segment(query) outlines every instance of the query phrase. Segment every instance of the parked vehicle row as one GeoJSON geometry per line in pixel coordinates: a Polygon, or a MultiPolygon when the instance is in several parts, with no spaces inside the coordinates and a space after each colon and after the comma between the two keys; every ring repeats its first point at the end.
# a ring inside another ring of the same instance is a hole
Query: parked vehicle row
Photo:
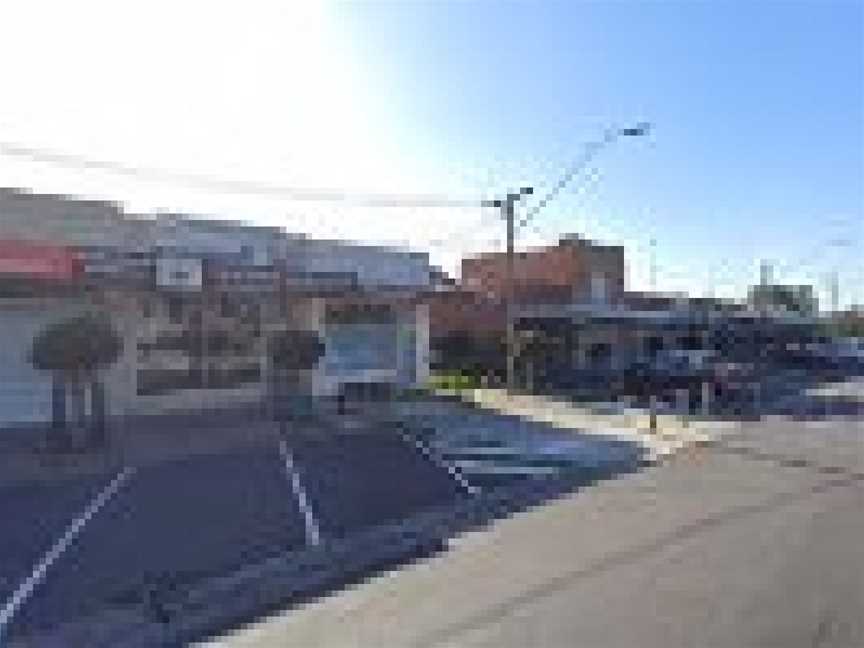
{"type": "Polygon", "coordinates": [[[652,397],[660,401],[678,400],[685,391],[691,407],[697,405],[707,389],[711,399],[719,404],[735,404],[793,388],[808,381],[836,380],[846,376],[864,374],[864,352],[858,343],[822,343],[787,345],[785,350],[752,349],[750,353],[739,351],[732,356],[711,350],[662,350],[652,355],[598,365],[576,368],[563,359],[550,358],[532,377],[534,387],[604,400],[630,398],[640,402],[648,402],[652,397]]]}

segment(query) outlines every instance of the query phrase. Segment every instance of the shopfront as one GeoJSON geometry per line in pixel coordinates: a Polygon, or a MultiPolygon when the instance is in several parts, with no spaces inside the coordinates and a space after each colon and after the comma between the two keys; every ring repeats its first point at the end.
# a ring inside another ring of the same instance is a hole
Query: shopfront
{"type": "Polygon", "coordinates": [[[109,414],[118,415],[196,409],[260,401],[266,393],[270,369],[266,344],[276,330],[289,328],[319,332],[327,350],[317,369],[308,371],[301,386],[317,395],[334,395],[348,382],[413,383],[427,375],[428,316],[420,329],[411,295],[429,287],[429,263],[425,255],[334,241],[321,241],[243,223],[175,215],[127,215],[115,205],[106,206],[53,196],[19,198],[17,192],[3,213],[15,222],[15,236],[52,239],[48,242],[0,241],[0,423],[47,420],[50,414],[50,377],[34,372],[26,358],[34,335],[51,322],[93,310],[109,314],[123,342],[122,354],[105,373],[109,414]],[[349,300],[361,308],[344,307],[349,300]]]}
{"type": "Polygon", "coordinates": [[[30,368],[28,354],[34,336],[51,322],[95,310],[110,315],[124,346],[120,356],[104,375],[110,415],[154,413],[260,403],[266,396],[271,373],[267,344],[275,332],[285,328],[318,332],[324,344],[324,353],[316,369],[305,372],[297,388],[319,396],[334,396],[358,385],[411,386],[425,375],[427,332],[418,330],[417,304],[409,290],[395,296],[387,292],[365,291],[327,273],[306,273],[300,286],[296,276],[286,282],[284,268],[238,264],[233,258],[168,257],[157,252],[79,249],[69,253],[69,273],[61,274],[59,261],[43,261],[45,275],[39,279],[33,259],[15,268],[27,268],[28,273],[12,273],[9,259],[0,278],[0,323],[4,344],[0,346],[0,425],[49,421],[51,410],[51,378],[30,368]]]}
{"type": "Polygon", "coordinates": [[[51,416],[51,376],[32,368],[29,357],[34,337],[50,324],[61,319],[81,314],[90,308],[90,302],[81,282],[82,268],[78,257],[71,249],[46,243],[36,243],[20,241],[0,241],[0,426],[47,422],[51,416]]]}
{"type": "Polygon", "coordinates": [[[267,377],[267,340],[270,331],[279,325],[284,308],[278,297],[276,274],[271,268],[237,267],[223,260],[186,258],[184,259],[155,259],[152,288],[136,292],[133,302],[135,399],[131,404],[132,411],[157,411],[163,409],[204,407],[260,400],[265,393],[267,377]]]}

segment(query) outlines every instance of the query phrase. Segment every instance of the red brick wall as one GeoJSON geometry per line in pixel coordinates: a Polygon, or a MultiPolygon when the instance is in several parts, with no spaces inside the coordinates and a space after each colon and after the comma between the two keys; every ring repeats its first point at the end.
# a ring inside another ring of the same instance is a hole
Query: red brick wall
{"type": "MultiPolygon", "coordinates": [[[[606,279],[609,291],[615,296],[624,290],[624,261],[623,248],[592,245],[588,242],[580,241],[575,243],[563,243],[556,246],[526,251],[517,253],[514,263],[514,291],[530,302],[532,292],[558,288],[572,292],[576,298],[590,295],[593,275],[603,275],[606,279]]],[[[462,263],[462,284],[468,288],[487,292],[497,297],[504,295],[506,286],[507,260],[505,253],[495,253],[475,258],[464,259],[462,263]]]]}
{"type": "Polygon", "coordinates": [[[452,333],[487,334],[492,335],[503,332],[506,328],[505,311],[501,301],[492,300],[480,293],[464,290],[457,290],[430,296],[426,299],[429,305],[430,327],[430,336],[434,338],[443,337],[452,333]]]}
{"type": "MultiPolygon", "coordinates": [[[[622,247],[596,246],[582,240],[551,247],[529,250],[518,255],[514,265],[516,299],[526,303],[559,303],[582,299],[590,296],[592,273],[605,275],[611,296],[621,296],[624,286],[624,256],[622,247]]],[[[502,299],[505,295],[506,257],[502,252],[464,260],[462,264],[462,288],[430,295],[425,299],[430,307],[430,333],[433,338],[446,336],[451,333],[468,333],[476,335],[488,335],[503,334],[506,328],[505,310],[502,299]]]]}

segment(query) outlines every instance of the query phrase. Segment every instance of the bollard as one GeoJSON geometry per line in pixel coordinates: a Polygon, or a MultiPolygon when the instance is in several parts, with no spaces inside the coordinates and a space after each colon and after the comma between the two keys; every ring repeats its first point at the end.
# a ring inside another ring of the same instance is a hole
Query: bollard
{"type": "Polygon", "coordinates": [[[712,386],[710,382],[703,382],[701,386],[701,407],[702,415],[706,418],[710,416],[711,408],[711,398],[712,386]]]}
{"type": "Polygon", "coordinates": [[[656,412],[657,398],[653,394],[650,398],[649,411],[649,432],[652,434],[656,434],[657,430],[657,425],[656,412]]]}
{"type": "Polygon", "coordinates": [[[675,393],[675,405],[676,411],[680,414],[682,411],[689,414],[689,407],[690,393],[688,389],[684,388],[682,389],[677,389],[675,393]]]}

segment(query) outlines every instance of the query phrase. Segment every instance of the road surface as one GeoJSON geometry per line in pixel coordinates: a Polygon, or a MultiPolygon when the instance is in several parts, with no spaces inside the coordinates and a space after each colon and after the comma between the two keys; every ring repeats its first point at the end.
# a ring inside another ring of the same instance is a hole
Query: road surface
{"type": "Polygon", "coordinates": [[[663,465],[607,481],[454,542],[446,554],[302,609],[274,615],[211,644],[223,648],[338,647],[528,646],[614,648],[761,648],[864,647],[864,453],[860,420],[838,419],[821,422],[822,432],[801,428],[805,421],[775,420],[750,424],[725,445],[693,450],[663,465]]]}
{"type": "MultiPolygon", "coordinates": [[[[410,431],[364,422],[345,428],[328,422],[283,428],[267,422],[185,420],[168,424],[126,431],[122,450],[100,457],[85,455],[70,458],[61,466],[44,465],[21,454],[8,456],[10,470],[0,478],[0,509],[6,513],[0,540],[0,646],[6,639],[16,646],[75,645],[68,633],[80,633],[120,609],[166,627],[183,621],[170,603],[211,580],[277,557],[286,564],[327,542],[350,541],[381,525],[399,524],[427,510],[458,511],[465,500],[483,495],[466,482],[476,475],[454,470],[447,460],[435,461],[413,442],[410,431]]],[[[586,483],[598,477],[598,467],[609,464],[602,477],[626,466],[599,441],[591,439],[568,453],[568,484],[584,471],[586,483]]],[[[507,473],[498,476],[495,487],[519,489],[522,482],[509,453],[507,473]]],[[[488,415],[485,424],[505,423],[502,418],[488,415]]],[[[501,460],[486,457],[484,466],[501,460]]],[[[348,573],[349,582],[363,575],[348,573]]],[[[519,438],[532,436],[529,428],[519,438]]]]}

